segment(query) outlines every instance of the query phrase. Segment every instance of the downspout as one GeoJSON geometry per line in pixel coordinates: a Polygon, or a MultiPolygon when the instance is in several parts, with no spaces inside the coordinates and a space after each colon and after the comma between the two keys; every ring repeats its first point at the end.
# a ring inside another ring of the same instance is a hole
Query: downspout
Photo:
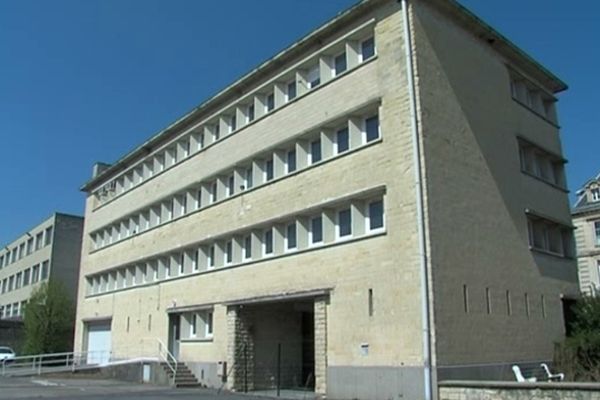
{"type": "Polygon", "coordinates": [[[424,360],[424,400],[432,400],[432,375],[431,362],[432,356],[430,330],[430,307],[428,273],[428,262],[427,258],[425,220],[423,206],[423,183],[422,179],[421,150],[419,139],[419,129],[417,113],[417,105],[413,63],[413,50],[407,0],[400,0],[402,6],[404,35],[404,41],[410,109],[414,173],[416,192],[416,203],[420,268],[421,289],[420,293],[422,301],[421,307],[423,352],[424,360]]]}

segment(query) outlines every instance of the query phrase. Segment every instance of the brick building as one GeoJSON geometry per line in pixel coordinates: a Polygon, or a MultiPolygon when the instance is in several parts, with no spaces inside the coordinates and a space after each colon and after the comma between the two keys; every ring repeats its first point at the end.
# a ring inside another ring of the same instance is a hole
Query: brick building
{"type": "Polygon", "coordinates": [[[240,390],[270,389],[277,378],[276,361],[281,348],[281,383],[284,388],[308,388],[332,398],[430,398],[438,379],[505,379],[511,362],[533,363],[552,359],[553,343],[564,337],[563,301],[578,295],[571,222],[554,94],[567,89],[564,83],[501,35],[453,0],[373,0],[361,2],[267,61],[111,165],[101,167],[83,187],[87,198],[75,350],[111,351],[113,358],[156,355],[158,338],[206,384],[240,390]]]}

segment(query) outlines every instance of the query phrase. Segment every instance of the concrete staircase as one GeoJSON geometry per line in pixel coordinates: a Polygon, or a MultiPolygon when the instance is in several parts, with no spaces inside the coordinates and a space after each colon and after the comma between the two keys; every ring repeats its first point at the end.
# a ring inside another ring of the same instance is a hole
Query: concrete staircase
{"type": "MultiPolygon", "coordinates": [[[[180,362],[177,365],[176,374],[174,384],[175,387],[181,388],[202,387],[202,384],[198,382],[197,378],[195,376],[187,366],[184,363],[180,362]]],[[[171,380],[173,375],[173,372],[166,363],[161,363],[163,368],[171,380]]]]}

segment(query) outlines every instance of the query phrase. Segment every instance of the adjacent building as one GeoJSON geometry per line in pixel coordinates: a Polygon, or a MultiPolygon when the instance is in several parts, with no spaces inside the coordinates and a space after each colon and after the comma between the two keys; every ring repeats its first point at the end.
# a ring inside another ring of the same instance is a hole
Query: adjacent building
{"type": "Polygon", "coordinates": [[[439,379],[509,379],[510,364],[552,360],[554,344],[565,336],[563,306],[579,295],[571,219],[555,98],[567,85],[500,34],[453,0],[370,0],[357,4],[255,69],[112,164],[96,168],[93,178],[81,188],[87,194],[76,334],[76,351],[110,352],[113,358],[156,356],[159,340],[205,384],[240,390],[271,389],[279,378],[283,388],[308,388],[331,398],[430,398],[439,379]]]}
{"type": "Polygon", "coordinates": [[[56,213],[35,227],[25,232],[12,242],[5,245],[0,251],[0,319],[22,319],[24,312],[24,307],[35,290],[41,283],[53,280],[62,282],[72,300],[76,302],[83,227],[83,217],[75,216],[60,213],[56,213]]]}
{"type": "Polygon", "coordinates": [[[577,200],[572,210],[573,222],[576,227],[575,235],[577,246],[577,257],[580,287],[582,292],[588,295],[596,295],[600,294],[600,174],[594,178],[589,180],[577,193],[577,200]]]}

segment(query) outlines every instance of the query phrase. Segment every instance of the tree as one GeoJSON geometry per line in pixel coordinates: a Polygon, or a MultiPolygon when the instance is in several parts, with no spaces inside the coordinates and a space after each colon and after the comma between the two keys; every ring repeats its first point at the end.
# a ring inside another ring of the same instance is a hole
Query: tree
{"type": "Polygon", "coordinates": [[[572,332],[570,336],[562,343],[558,345],[555,360],[558,365],[562,368],[570,379],[577,381],[591,381],[595,382],[600,380],[600,296],[593,297],[589,296],[583,296],[576,304],[573,310],[574,316],[571,326],[572,332]]]}
{"type": "Polygon", "coordinates": [[[44,282],[39,288],[35,290],[25,308],[24,324],[25,334],[25,342],[23,348],[24,354],[36,354],[72,351],[72,344],[75,314],[73,305],[62,283],[50,281],[49,283],[44,282]]]}

